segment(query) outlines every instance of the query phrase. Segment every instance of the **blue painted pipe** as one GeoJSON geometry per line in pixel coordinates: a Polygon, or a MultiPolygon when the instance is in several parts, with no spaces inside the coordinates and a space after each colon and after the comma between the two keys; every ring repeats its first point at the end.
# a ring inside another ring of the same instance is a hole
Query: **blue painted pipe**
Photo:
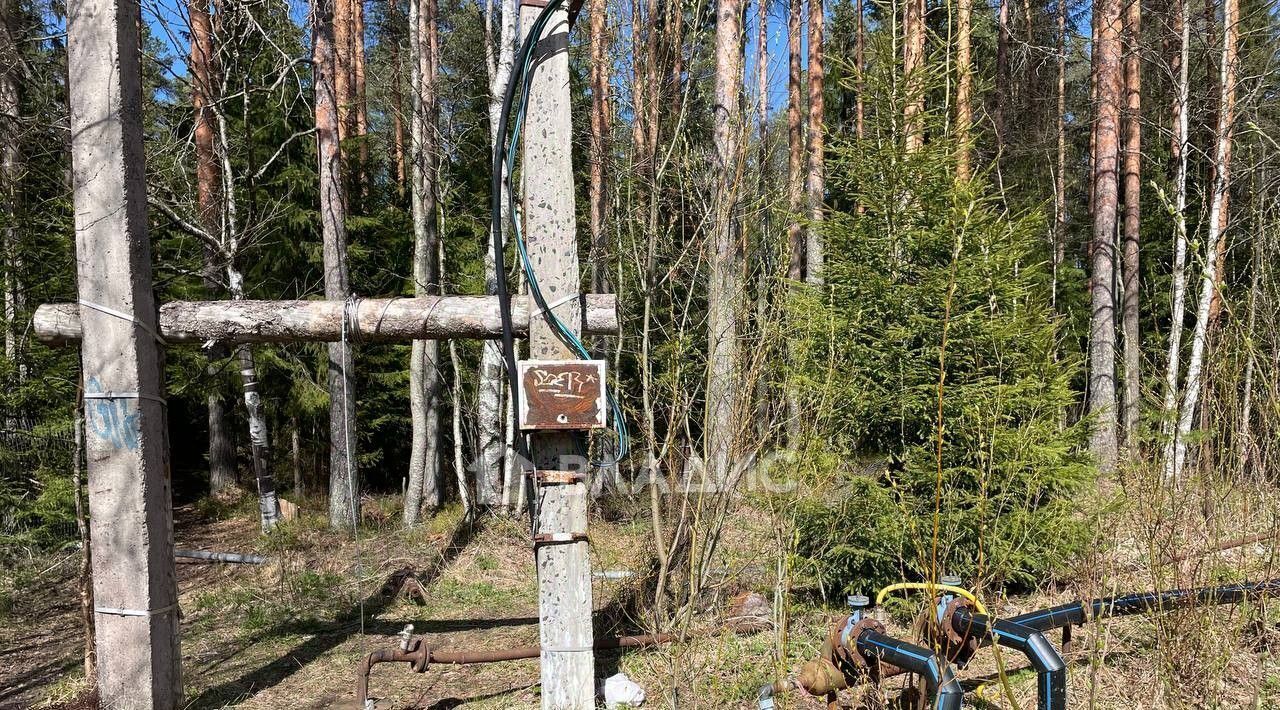
{"type": "Polygon", "coordinates": [[[1249,598],[1280,594],[1280,578],[1260,582],[1176,590],[1138,593],[1073,602],[1014,617],[1011,621],[1041,631],[1072,625],[1079,625],[1095,619],[1158,612],[1189,607],[1239,603],[1249,598]]]}
{"type": "Polygon", "coordinates": [[[951,665],[928,649],[867,629],[857,637],[857,649],[867,655],[873,656],[893,665],[918,674],[926,679],[929,694],[934,698],[933,710],[961,710],[964,693],[951,665]]]}
{"type": "Polygon", "coordinates": [[[991,618],[985,615],[973,613],[967,607],[960,607],[953,613],[951,623],[956,632],[965,635],[974,634],[985,643],[993,641],[998,644],[1021,652],[1028,658],[1037,673],[1038,710],[1067,710],[1066,664],[1059,653],[1040,631],[1012,620],[991,618]]]}

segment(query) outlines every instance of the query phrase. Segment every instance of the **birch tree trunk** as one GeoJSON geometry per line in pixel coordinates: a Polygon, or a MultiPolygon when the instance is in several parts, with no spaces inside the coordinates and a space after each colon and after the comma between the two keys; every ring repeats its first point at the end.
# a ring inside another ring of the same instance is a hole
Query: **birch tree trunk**
{"type": "MultiPolygon", "coordinates": [[[[240,372],[243,394],[249,425],[251,452],[259,499],[260,522],[263,532],[269,531],[279,522],[280,512],[274,478],[270,463],[270,453],[267,423],[258,386],[256,367],[250,347],[241,343],[234,349],[240,372]]],[[[243,298],[243,291],[234,293],[232,297],[243,298]]]]}
{"type": "Polygon", "coordinates": [[[305,484],[302,465],[300,424],[297,416],[293,415],[290,420],[291,424],[290,428],[291,442],[290,450],[291,456],[291,466],[293,482],[291,495],[300,503],[305,494],[305,484]]]}
{"type": "MultiPolygon", "coordinates": [[[[477,399],[476,504],[483,507],[498,505],[501,501],[503,470],[503,398],[505,379],[500,342],[486,341],[482,347],[477,399]]],[[[506,139],[496,133],[500,116],[503,94],[511,74],[514,58],[518,9],[515,0],[501,0],[500,28],[490,85],[489,120],[491,150],[498,150],[498,142],[506,139]]],[[[505,278],[505,274],[497,274],[490,245],[486,245],[484,257],[484,271],[487,295],[496,295],[498,279],[505,278]]],[[[504,245],[507,240],[509,221],[507,188],[504,183],[501,204],[501,232],[504,245]]]]}
{"type": "Polygon", "coordinates": [[[720,0],[716,7],[715,48],[715,88],[713,114],[715,192],[713,201],[714,217],[708,242],[711,283],[708,290],[708,361],[706,423],[706,450],[711,479],[716,485],[725,486],[729,481],[737,429],[736,415],[737,307],[738,292],[737,199],[736,186],[739,179],[740,139],[743,117],[740,95],[743,76],[742,61],[742,0],[720,0]]]}
{"type": "Polygon", "coordinates": [[[25,379],[25,365],[19,362],[19,313],[23,307],[23,290],[21,282],[22,263],[18,246],[19,203],[20,193],[17,183],[21,171],[19,90],[21,66],[14,37],[18,37],[18,0],[0,0],[0,267],[3,277],[0,287],[3,291],[4,355],[9,362],[15,363],[19,382],[25,379]]]}
{"type": "MultiPolygon", "coordinates": [[[[345,221],[346,213],[342,182],[342,169],[339,140],[338,101],[335,85],[334,29],[333,20],[334,0],[313,0],[313,66],[315,94],[315,113],[325,289],[326,300],[345,300],[348,295],[348,282],[345,221]]],[[[328,344],[328,386],[330,398],[330,475],[329,488],[330,526],[336,529],[354,529],[359,519],[359,488],[354,463],[354,405],[355,389],[352,352],[349,341],[328,344]]]]}
{"type": "MultiPolygon", "coordinates": [[[[437,107],[437,69],[436,64],[437,0],[410,0],[411,106],[411,206],[414,236],[414,291],[416,296],[439,295],[438,235],[436,217],[436,166],[438,147],[436,123],[437,107]]],[[[435,509],[440,503],[439,476],[439,420],[438,416],[440,380],[437,340],[415,340],[412,345],[410,365],[410,402],[412,425],[411,454],[402,523],[408,528],[416,525],[422,508],[435,509]]]]}
{"type": "Polygon", "coordinates": [[[462,409],[462,387],[460,363],[458,355],[456,341],[450,340],[448,345],[452,368],[453,379],[452,392],[453,415],[451,419],[453,442],[453,465],[461,503],[466,517],[471,514],[471,498],[469,490],[464,459],[461,410],[462,409]]]}
{"type": "Polygon", "coordinates": [[[1094,50],[1098,99],[1095,120],[1096,139],[1093,159],[1094,210],[1091,301],[1089,396],[1090,411],[1095,419],[1090,442],[1091,451],[1104,474],[1115,469],[1118,457],[1115,364],[1115,240],[1117,221],[1120,111],[1123,90],[1121,71],[1121,21],[1119,0],[1103,0],[1098,6],[1098,40],[1094,50]]]}
{"type": "MultiPolygon", "coordinates": [[[[259,499],[260,521],[263,532],[269,531],[279,522],[279,506],[271,464],[267,421],[261,405],[256,366],[250,348],[243,343],[234,348],[249,427],[251,457],[259,499]]],[[[238,219],[239,211],[233,179],[233,164],[227,148],[230,144],[225,115],[216,102],[209,102],[207,107],[214,117],[217,126],[219,139],[215,144],[220,162],[215,174],[222,180],[217,195],[221,210],[220,229],[216,234],[221,248],[220,258],[225,272],[227,290],[234,301],[245,300],[244,277],[237,264],[241,248],[238,219]]]]}
{"type": "Polygon", "coordinates": [[[1228,224],[1227,195],[1229,189],[1237,79],[1238,0],[1223,0],[1223,41],[1219,74],[1220,97],[1217,115],[1213,184],[1208,219],[1208,236],[1206,240],[1201,286],[1188,364],[1184,398],[1175,435],[1172,478],[1176,481],[1181,479],[1186,459],[1186,439],[1193,425],[1203,386],[1202,378],[1211,312],[1218,285],[1219,252],[1218,245],[1228,224]]]}
{"type": "MultiPolygon", "coordinates": [[[[196,159],[196,179],[198,215],[201,226],[209,235],[221,235],[220,170],[216,153],[213,108],[209,105],[217,99],[218,85],[215,81],[215,56],[208,0],[194,0],[187,5],[192,38],[189,65],[192,80],[191,97],[194,115],[193,146],[196,159]]],[[[227,357],[227,347],[214,342],[207,350],[209,362],[205,369],[210,381],[210,392],[206,395],[209,438],[209,458],[210,492],[217,492],[235,485],[236,473],[235,449],[226,420],[226,404],[218,384],[219,362],[227,357]]],[[[215,298],[220,290],[221,254],[211,244],[204,244],[203,282],[208,297],[215,298]]]]}
{"type": "Polygon", "coordinates": [[[1189,85],[1190,9],[1188,0],[1176,0],[1175,25],[1180,37],[1179,51],[1171,62],[1171,72],[1177,79],[1172,109],[1172,124],[1174,128],[1171,155],[1175,166],[1174,187],[1174,254],[1171,278],[1171,321],[1162,407],[1162,439],[1165,443],[1163,466],[1165,477],[1172,480],[1175,476],[1175,448],[1181,366],[1182,337],[1186,312],[1186,258],[1188,243],[1186,210],[1187,204],[1187,183],[1190,128],[1189,119],[1189,85]]]}
{"type": "Polygon", "coordinates": [[[1126,98],[1123,181],[1124,201],[1123,226],[1123,283],[1122,326],[1124,337],[1124,391],[1122,420],[1126,459],[1133,460],[1138,452],[1138,434],[1141,394],[1141,343],[1139,329],[1140,284],[1141,116],[1141,0],[1126,0],[1123,23],[1126,42],[1124,61],[1124,82],[1126,98]]]}
{"type": "Polygon", "coordinates": [[[812,285],[820,285],[824,282],[822,272],[824,260],[821,227],[824,216],[825,186],[824,161],[825,157],[824,56],[824,8],[822,0],[809,0],[808,31],[808,164],[806,180],[810,226],[806,231],[806,282],[812,285]]]}

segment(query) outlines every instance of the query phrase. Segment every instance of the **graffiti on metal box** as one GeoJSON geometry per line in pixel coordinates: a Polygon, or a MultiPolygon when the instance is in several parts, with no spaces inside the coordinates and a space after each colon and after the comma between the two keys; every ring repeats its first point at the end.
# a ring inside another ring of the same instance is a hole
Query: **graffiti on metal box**
{"type": "Polygon", "coordinates": [[[525,361],[520,363],[521,404],[520,423],[522,429],[583,429],[605,427],[604,361],[525,361]]]}

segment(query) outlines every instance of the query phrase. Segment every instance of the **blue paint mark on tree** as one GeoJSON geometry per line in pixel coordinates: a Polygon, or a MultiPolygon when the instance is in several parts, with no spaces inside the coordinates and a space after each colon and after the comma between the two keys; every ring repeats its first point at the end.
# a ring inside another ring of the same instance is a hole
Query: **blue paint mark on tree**
{"type": "MultiPolygon", "coordinates": [[[[138,450],[140,443],[140,415],[137,398],[128,397],[86,397],[86,418],[89,424],[89,430],[116,449],[138,450]]],[[[95,377],[91,376],[86,384],[86,394],[104,394],[101,382],[95,377]]]]}

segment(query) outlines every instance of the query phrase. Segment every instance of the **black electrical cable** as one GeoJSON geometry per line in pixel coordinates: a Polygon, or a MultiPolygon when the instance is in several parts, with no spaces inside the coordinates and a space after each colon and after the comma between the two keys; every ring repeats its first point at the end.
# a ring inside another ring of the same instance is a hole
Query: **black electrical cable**
{"type": "MultiPolygon", "coordinates": [[[[510,296],[505,283],[505,256],[501,238],[501,189],[514,170],[514,150],[522,128],[532,75],[533,53],[552,14],[563,5],[563,0],[552,0],[538,15],[514,59],[512,71],[505,90],[496,133],[497,143],[494,150],[491,183],[491,233],[499,300],[503,321],[503,352],[511,391],[513,416],[519,416],[518,372],[514,350],[514,337],[509,313],[510,296]],[[514,129],[509,128],[517,85],[522,88],[514,129]],[[510,131],[510,142],[506,141],[510,131]]],[[[509,214],[513,220],[513,231],[533,302],[561,340],[579,357],[591,359],[587,349],[568,327],[554,314],[537,283],[536,275],[531,268],[518,223],[518,210],[513,189],[509,191],[509,214]]],[[[617,440],[617,448],[613,459],[598,465],[615,465],[627,456],[629,436],[623,412],[610,391],[606,396],[612,413],[617,440]]],[[[529,460],[527,442],[518,435],[516,447],[523,464],[529,460]]],[[[536,520],[536,504],[530,495],[531,517],[536,520]]]]}
{"type": "MultiPolygon", "coordinates": [[[[502,327],[502,352],[506,367],[513,415],[519,417],[519,380],[515,354],[514,333],[510,310],[510,296],[505,279],[505,257],[502,239],[502,190],[506,158],[508,125],[517,86],[523,84],[525,58],[540,39],[541,30],[552,13],[562,4],[563,0],[551,0],[538,16],[531,31],[518,51],[504,95],[495,137],[491,181],[491,242],[502,327]]],[[[529,461],[529,451],[523,436],[518,433],[514,436],[513,445],[521,467],[522,481],[529,461]]],[[[533,496],[529,496],[532,525],[536,525],[536,502],[533,496]]]]}
{"type": "MultiPolygon", "coordinates": [[[[536,273],[531,264],[521,230],[514,190],[508,193],[509,213],[514,217],[512,225],[514,238],[525,273],[529,292],[541,314],[564,344],[579,357],[585,360],[591,359],[591,354],[578,336],[562,321],[558,318],[547,302],[540,288],[536,273]]],[[[519,72],[510,80],[514,83],[518,77],[523,78],[523,90],[516,114],[506,155],[506,176],[513,174],[515,169],[515,153],[523,126],[529,93],[533,76],[530,71],[533,60],[532,51],[522,51],[519,72]]],[[[606,396],[611,411],[616,439],[616,450],[611,460],[592,462],[598,467],[616,466],[629,455],[629,436],[624,415],[612,391],[607,389],[606,396]]],[[[542,13],[538,18],[530,34],[535,37],[540,37],[550,13],[542,13]]]]}

